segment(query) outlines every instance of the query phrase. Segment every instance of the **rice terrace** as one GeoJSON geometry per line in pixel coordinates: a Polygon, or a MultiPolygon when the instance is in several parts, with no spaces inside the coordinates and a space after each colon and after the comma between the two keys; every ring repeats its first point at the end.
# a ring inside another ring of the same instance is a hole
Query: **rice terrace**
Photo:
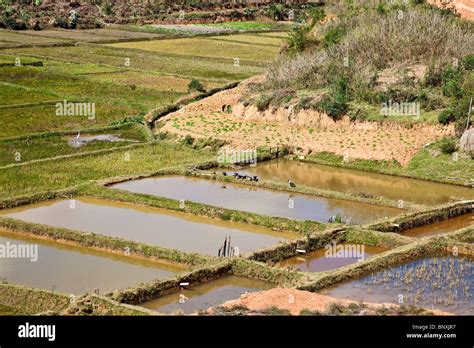
{"type": "Polygon", "coordinates": [[[249,1],[0,0],[0,317],[41,316],[239,317],[416,316],[474,316],[474,5],[468,1],[380,0],[249,1]]]}

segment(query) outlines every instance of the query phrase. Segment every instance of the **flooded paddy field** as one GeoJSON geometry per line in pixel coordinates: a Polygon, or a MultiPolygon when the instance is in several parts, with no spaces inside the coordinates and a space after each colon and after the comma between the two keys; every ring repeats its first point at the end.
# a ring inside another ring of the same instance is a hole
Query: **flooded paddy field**
{"type": "Polygon", "coordinates": [[[376,254],[382,253],[387,250],[386,248],[363,245],[351,245],[341,244],[344,248],[342,250],[340,255],[329,251],[327,248],[315,250],[308,253],[293,257],[279,262],[278,265],[285,268],[295,268],[301,271],[310,272],[321,272],[339,268],[351,264],[365,260],[376,254]]]}
{"type": "Polygon", "coordinates": [[[223,277],[208,283],[202,284],[146,302],[140,305],[144,307],[158,312],[170,314],[179,313],[190,314],[216,306],[230,300],[237,299],[243,294],[247,292],[252,292],[271,289],[273,285],[263,281],[233,275],[223,277]]]}
{"type": "Polygon", "coordinates": [[[420,238],[423,237],[436,235],[455,231],[469,226],[474,225],[474,213],[469,213],[452,218],[444,220],[434,223],[409,229],[401,232],[404,236],[420,238]]]}
{"type": "Polygon", "coordinates": [[[432,256],[415,260],[410,262],[373,273],[371,275],[337,285],[323,290],[323,294],[335,297],[363,301],[391,303],[401,303],[410,304],[429,309],[433,308],[452,313],[467,315],[474,315],[474,295],[472,287],[474,280],[474,268],[473,259],[469,257],[444,255],[442,256],[432,256]]]}
{"type": "Polygon", "coordinates": [[[231,246],[239,248],[240,254],[254,251],[264,247],[271,246],[288,239],[297,238],[297,234],[277,232],[262,228],[221,221],[153,208],[85,197],[76,199],[72,201],[66,200],[47,202],[4,211],[5,216],[29,222],[37,223],[104,235],[182,251],[216,255],[218,250],[223,243],[226,237],[231,236],[231,246]]]}
{"type": "Polygon", "coordinates": [[[403,200],[420,204],[433,205],[445,203],[451,200],[474,199],[474,189],[466,187],[438,183],[416,179],[393,176],[358,170],[342,168],[285,159],[278,159],[260,163],[255,167],[246,167],[238,173],[258,176],[265,180],[269,180],[285,182],[289,179],[296,183],[311,187],[328,190],[357,193],[377,197],[381,196],[393,200],[403,200]]]}
{"type": "Polygon", "coordinates": [[[142,179],[116,184],[111,187],[137,193],[148,194],[180,200],[187,200],[230,209],[286,218],[326,222],[332,217],[338,215],[346,219],[351,218],[351,223],[360,224],[387,217],[392,217],[400,214],[401,210],[395,208],[372,205],[363,203],[284,192],[231,183],[226,183],[196,178],[180,176],[164,176],[160,177],[142,179]]]}
{"type": "Polygon", "coordinates": [[[118,289],[123,289],[134,286],[139,283],[160,279],[164,279],[180,272],[186,271],[185,267],[163,262],[145,260],[95,251],[89,248],[67,246],[35,238],[19,237],[11,233],[0,230],[0,255],[5,254],[0,259],[0,277],[6,281],[37,288],[75,294],[80,294],[98,289],[101,294],[118,289]]]}

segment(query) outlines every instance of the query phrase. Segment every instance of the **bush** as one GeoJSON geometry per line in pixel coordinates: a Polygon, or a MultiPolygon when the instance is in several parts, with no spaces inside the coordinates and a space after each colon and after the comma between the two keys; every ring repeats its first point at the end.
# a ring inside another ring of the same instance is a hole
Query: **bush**
{"type": "Polygon", "coordinates": [[[311,41],[310,37],[311,27],[309,26],[294,26],[287,40],[288,42],[288,52],[292,55],[302,52],[308,47],[311,41]]]}
{"type": "Polygon", "coordinates": [[[284,11],[284,7],[280,4],[271,4],[268,9],[267,12],[268,17],[269,17],[274,20],[279,21],[283,20],[284,11]]]}
{"type": "Polygon", "coordinates": [[[463,65],[466,70],[474,70],[474,54],[468,54],[463,60],[463,65]]]}
{"type": "Polygon", "coordinates": [[[348,82],[346,78],[340,78],[333,83],[331,87],[331,92],[322,99],[322,100],[315,105],[317,109],[324,112],[334,120],[340,119],[340,117],[348,111],[348,107],[347,103],[349,100],[347,93],[348,82]]]}
{"type": "Polygon", "coordinates": [[[449,123],[454,121],[455,119],[455,117],[453,111],[450,109],[445,109],[447,110],[443,110],[438,116],[438,122],[444,125],[446,125],[449,123]]]}
{"type": "Polygon", "coordinates": [[[346,32],[347,31],[340,26],[336,26],[338,27],[333,28],[326,32],[326,33],[323,39],[323,47],[328,48],[339,43],[342,39],[344,36],[346,32]]]}
{"type": "Polygon", "coordinates": [[[184,144],[189,146],[193,145],[194,141],[194,138],[188,134],[189,135],[186,135],[183,141],[184,144]]]}
{"type": "Polygon", "coordinates": [[[444,154],[451,154],[457,151],[458,148],[457,139],[453,138],[444,138],[439,142],[439,146],[441,150],[444,154]]]}
{"type": "Polygon", "coordinates": [[[261,111],[268,109],[272,100],[271,96],[263,94],[261,95],[260,95],[255,104],[258,110],[261,111]]]}
{"type": "Polygon", "coordinates": [[[205,92],[205,88],[204,87],[198,80],[194,79],[188,84],[188,91],[191,92],[196,92],[194,91],[201,92],[205,92]]]}

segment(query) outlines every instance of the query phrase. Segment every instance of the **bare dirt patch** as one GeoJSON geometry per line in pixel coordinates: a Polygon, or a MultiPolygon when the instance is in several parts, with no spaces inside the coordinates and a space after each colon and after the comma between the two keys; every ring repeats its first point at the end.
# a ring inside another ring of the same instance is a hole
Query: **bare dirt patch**
{"type": "MultiPolygon", "coordinates": [[[[269,308],[276,307],[283,310],[287,310],[293,315],[299,315],[303,310],[307,310],[315,312],[323,312],[327,310],[330,305],[335,304],[345,306],[358,302],[342,299],[338,299],[316,293],[292,289],[275,288],[270,290],[246,294],[242,295],[239,299],[225,302],[222,307],[230,308],[238,306],[243,306],[251,310],[258,311],[262,311],[269,308]]],[[[381,307],[390,308],[397,308],[398,305],[386,303],[370,303],[364,302],[366,308],[359,314],[367,315],[371,315],[375,314],[376,309],[381,307]]],[[[432,313],[436,315],[444,315],[448,313],[435,310],[432,313]]]]}
{"type": "Polygon", "coordinates": [[[454,9],[462,18],[465,18],[470,20],[474,20],[474,0],[450,0],[447,2],[443,0],[429,0],[428,2],[433,5],[444,8],[454,9]]]}

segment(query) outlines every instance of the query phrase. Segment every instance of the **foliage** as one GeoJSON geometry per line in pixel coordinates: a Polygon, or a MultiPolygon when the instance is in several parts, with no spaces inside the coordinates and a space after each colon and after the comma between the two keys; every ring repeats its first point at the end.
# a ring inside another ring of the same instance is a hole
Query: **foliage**
{"type": "Polygon", "coordinates": [[[191,92],[205,92],[205,88],[204,87],[198,80],[194,79],[193,80],[192,79],[188,85],[188,91],[191,92]]]}
{"type": "Polygon", "coordinates": [[[439,142],[439,146],[441,150],[444,154],[451,154],[457,151],[458,147],[458,143],[457,139],[449,138],[444,138],[439,142]]]}

